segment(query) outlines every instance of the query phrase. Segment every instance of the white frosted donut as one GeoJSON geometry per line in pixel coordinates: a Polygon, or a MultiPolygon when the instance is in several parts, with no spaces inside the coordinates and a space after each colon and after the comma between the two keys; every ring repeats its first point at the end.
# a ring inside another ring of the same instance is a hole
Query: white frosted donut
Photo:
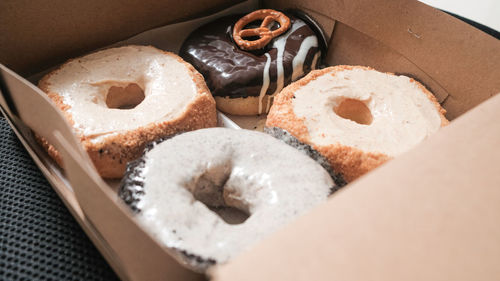
{"type": "MultiPolygon", "coordinates": [[[[94,163],[101,176],[108,178],[118,178],[122,176],[127,162],[140,156],[145,144],[155,139],[178,132],[213,126],[217,125],[215,103],[201,75],[190,65],[174,54],[162,51],[150,46],[127,46],[100,51],[69,61],[56,70],[48,74],[40,81],[39,86],[64,112],[94,163]]],[[[55,150],[45,143],[51,155],[60,163],[60,158],[55,150]]]]}
{"type": "Polygon", "coordinates": [[[274,231],[297,216],[326,199],[334,185],[331,177],[319,164],[301,152],[264,133],[246,130],[236,130],[224,128],[209,128],[181,134],[156,145],[141,158],[131,164],[123,181],[120,196],[135,210],[140,210],[136,215],[142,225],[169,248],[173,248],[184,254],[184,262],[198,270],[203,270],[212,263],[225,262],[251,246],[263,237],[274,231]],[[239,224],[229,224],[212,210],[233,207],[248,215],[246,220],[239,224]]]}
{"type": "Polygon", "coordinates": [[[353,66],[337,66],[315,71],[284,89],[276,98],[266,121],[266,127],[279,127],[289,132],[303,142],[310,145],[328,159],[334,170],[341,173],[347,181],[351,181],[388,160],[410,149],[448,123],[444,115],[445,111],[439,104],[434,96],[422,85],[409,77],[379,72],[367,67],[353,66]]]}

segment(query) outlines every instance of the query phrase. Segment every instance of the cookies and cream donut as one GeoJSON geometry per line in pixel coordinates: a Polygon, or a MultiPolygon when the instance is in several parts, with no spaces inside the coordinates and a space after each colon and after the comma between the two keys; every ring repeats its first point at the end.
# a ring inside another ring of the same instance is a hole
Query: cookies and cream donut
{"type": "Polygon", "coordinates": [[[266,127],[279,127],[289,132],[303,142],[309,144],[327,158],[334,170],[343,174],[344,178],[349,182],[398,155],[410,149],[437,131],[441,127],[448,124],[448,120],[444,117],[445,111],[439,104],[436,99],[422,84],[408,77],[379,72],[368,67],[354,66],[335,66],[312,72],[302,79],[288,86],[276,97],[266,122],[266,127]]]}
{"type": "Polygon", "coordinates": [[[204,76],[208,86],[216,100],[218,109],[224,112],[237,115],[254,115],[268,112],[273,98],[283,87],[300,78],[311,70],[317,68],[320,61],[321,51],[326,45],[320,29],[315,26],[311,19],[305,15],[298,12],[286,14],[272,10],[266,9],[255,11],[247,15],[227,16],[205,25],[192,32],[183,44],[179,54],[190,63],[204,76]]]}
{"type": "MultiPolygon", "coordinates": [[[[177,132],[215,126],[216,122],[215,102],[202,77],[193,67],[174,54],[160,50],[150,46],[127,46],[99,51],[67,62],[56,70],[48,74],[38,84],[64,113],[84,147],[93,161],[100,175],[106,178],[122,178],[127,162],[140,156],[146,143],[177,132]]],[[[57,162],[62,163],[59,154],[49,144],[42,140],[49,153],[57,162]]]]}
{"type": "Polygon", "coordinates": [[[177,256],[187,265],[195,270],[202,271],[212,264],[225,262],[252,246],[259,240],[326,199],[331,192],[337,188],[329,174],[319,164],[299,151],[264,133],[247,130],[238,130],[223,128],[210,128],[180,134],[150,147],[141,158],[130,163],[122,183],[120,196],[134,210],[139,221],[151,234],[169,248],[174,249],[177,256]],[[236,222],[223,217],[222,212],[232,209],[247,214],[236,222]]]}

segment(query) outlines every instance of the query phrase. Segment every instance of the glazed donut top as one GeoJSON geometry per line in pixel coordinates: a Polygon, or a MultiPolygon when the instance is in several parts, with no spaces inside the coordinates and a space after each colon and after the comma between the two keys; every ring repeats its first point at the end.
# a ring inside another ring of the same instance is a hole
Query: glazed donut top
{"type": "MultiPolygon", "coordinates": [[[[203,74],[209,88],[214,96],[234,98],[243,98],[251,96],[263,98],[267,95],[274,96],[285,86],[306,74],[312,69],[316,69],[321,53],[317,35],[310,26],[302,20],[290,15],[291,26],[286,32],[275,38],[262,49],[251,51],[241,50],[234,42],[232,38],[232,27],[243,15],[224,17],[199,28],[189,35],[180,50],[180,56],[190,63],[203,74]]],[[[261,108],[260,112],[268,112],[261,108]]]]}
{"type": "Polygon", "coordinates": [[[183,113],[196,96],[198,90],[192,76],[192,70],[176,55],[148,46],[128,46],[103,50],[77,59],[71,60],[50,75],[44,78],[40,83],[49,94],[55,94],[60,96],[60,100],[69,108],[65,111],[70,114],[74,127],[80,134],[97,140],[99,136],[104,136],[122,131],[134,129],[155,122],[159,122],[177,117],[183,113]],[[136,107],[129,109],[109,108],[109,94],[114,91],[123,91],[144,96],[143,100],[136,107]]]}
{"type": "Polygon", "coordinates": [[[308,129],[311,142],[321,146],[336,143],[348,146],[353,146],[365,151],[383,153],[390,156],[396,156],[416,145],[424,139],[437,131],[447,120],[442,117],[443,110],[437,102],[434,96],[419,83],[408,77],[379,72],[369,68],[361,67],[337,66],[313,72],[306,79],[313,77],[308,83],[300,85],[294,93],[293,110],[298,118],[304,118],[305,125],[308,129]]]}
{"type": "Polygon", "coordinates": [[[137,215],[148,230],[168,247],[177,249],[205,260],[224,262],[246,249],[260,239],[310,208],[327,199],[334,184],[331,177],[319,164],[299,151],[266,134],[253,131],[222,128],[211,128],[198,130],[178,135],[155,146],[144,155],[140,169],[126,175],[123,188],[127,189],[127,182],[134,184],[141,182],[144,193],[136,206],[140,211],[137,215]],[[242,224],[228,224],[206,206],[212,207],[231,206],[242,210],[250,216],[242,224]]]}

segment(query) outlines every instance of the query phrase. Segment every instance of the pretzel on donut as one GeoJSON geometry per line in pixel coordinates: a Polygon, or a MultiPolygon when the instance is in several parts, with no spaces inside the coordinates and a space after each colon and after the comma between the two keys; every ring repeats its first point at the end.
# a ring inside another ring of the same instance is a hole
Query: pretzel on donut
{"type": "Polygon", "coordinates": [[[244,50],[253,50],[260,49],[267,45],[272,39],[280,35],[290,28],[290,19],[282,13],[271,9],[261,9],[246,15],[236,22],[233,29],[233,39],[240,48],[244,50]],[[242,29],[248,24],[257,20],[262,20],[260,27],[249,29],[242,29]],[[272,31],[269,27],[272,22],[278,22],[281,26],[277,29],[272,31]],[[242,38],[256,36],[260,39],[251,41],[242,38]]]}

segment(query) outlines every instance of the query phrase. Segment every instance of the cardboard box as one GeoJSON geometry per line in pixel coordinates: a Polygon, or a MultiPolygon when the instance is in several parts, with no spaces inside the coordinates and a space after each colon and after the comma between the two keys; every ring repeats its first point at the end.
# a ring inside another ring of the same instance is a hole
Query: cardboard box
{"type": "Polygon", "coordinates": [[[139,227],[111,187],[98,176],[61,115],[42,92],[23,77],[35,82],[40,73],[68,59],[112,44],[147,43],[175,48],[195,25],[211,20],[202,17],[232,6],[226,13],[246,11],[259,7],[282,9],[293,7],[304,10],[320,23],[329,40],[327,63],[368,65],[382,71],[409,74],[427,85],[446,109],[452,123],[414,149],[354,182],[333,196],[325,203],[263,241],[228,264],[214,267],[210,272],[214,280],[267,280],[271,279],[318,280],[497,280],[500,275],[500,151],[500,95],[495,96],[500,90],[500,41],[448,15],[413,0],[390,1],[374,0],[249,1],[237,4],[230,1],[188,1],[180,5],[174,1],[130,1],[125,5],[118,1],[54,1],[0,2],[0,69],[4,81],[0,101],[1,108],[27,150],[96,246],[123,280],[195,280],[203,277],[184,268],[139,227]],[[34,141],[32,131],[46,137],[62,154],[66,172],[61,171],[34,141]],[[179,23],[195,17],[197,22],[179,23]]]}

